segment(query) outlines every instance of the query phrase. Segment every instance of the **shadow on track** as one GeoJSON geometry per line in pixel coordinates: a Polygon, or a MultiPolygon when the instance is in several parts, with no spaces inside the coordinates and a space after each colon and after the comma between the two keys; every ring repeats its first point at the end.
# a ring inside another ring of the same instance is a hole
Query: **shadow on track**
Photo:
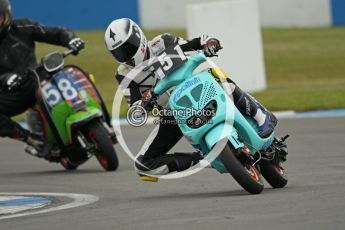
{"type": "Polygon", "coordinates": [[[20,172],[16,172],[12,173],[2,174],[4,176],[26,177],[38,176],[57,175],[71,175],[86,174],[84,175],[91,174],[106,174],[110,172],[105,172],[104,170],[100,169],[91,169],[79,170],[69,171],[65,170],[61,169],[63,170],[42,171],[38,171],[20,172]]]}
{"type": "Polygon", "coordinates": [[[160,202],[163,200],[167,201],[172,200],[176,200],[176,199],[180,200],[201,199],[205,199],[209,198],[211,199],[215,198],[230,197],[252,197],[256,199],[260,198],[257,196],[261,196],[270,195],[275,193],[290,192],[295,189],[288,187],[287,187],[283,189],[274,189],[270,187],[266,187],[262,193],[260,194],[255,195],[247,193],[246,191],[241,189],[228,191],[223,191],[225,190],[219,191],[206,192],[184,193],[171,193],[153,196],[140,196],[130,200],[133,201],[139,202],[143,201],[145,202],[149,201],[156,202],[154,201],[160,202]]]}
{"type": "Polygon", "coordinates": [[[171,200],[180,199],[178,200],[189,199],[187,200],[194,199],[203,199],[207,198],[224,197],[229,197],[246,196],[251,195],[246,192],[247,191],[241,190],[235,190],[231,191],[220,191],[206,192],[186,193],[172,193],[160,195],[152,196],[141,196],[131,200],[134,201],[146,201],[144,202],[151,201],[171,200]]]}

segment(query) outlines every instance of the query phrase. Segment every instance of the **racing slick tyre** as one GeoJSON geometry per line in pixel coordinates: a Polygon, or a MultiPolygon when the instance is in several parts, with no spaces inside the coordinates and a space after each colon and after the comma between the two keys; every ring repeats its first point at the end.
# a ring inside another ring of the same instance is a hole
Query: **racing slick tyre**
{"type": "Polygon", "coordinates": [[[261,193],[264,188],[264,184],[263,183],[260,175],[257,169],[253,166],[249,164],[243,164],[235,157],[236,151],[231,148],[228,143],[223,150],[219,156],[219,158],[222,162],[227,170],[238,183],[248,192],[252,194],[257,194],[261,193]]]}

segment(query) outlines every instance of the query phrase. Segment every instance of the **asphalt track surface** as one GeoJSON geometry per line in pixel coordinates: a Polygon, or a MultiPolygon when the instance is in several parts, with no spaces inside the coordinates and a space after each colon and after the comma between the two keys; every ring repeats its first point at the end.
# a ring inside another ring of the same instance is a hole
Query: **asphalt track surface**
{"type": "MultiPolygon", "coordinates": [[[[290,152],[285,166],[288,172],[289,184],[285,189],[271,189],[268,184],[261,195],[250,195],[237,185],[229,175],[221,175],[211,169],[206,169],[195,175],[175,180],[162,180],[157,183],[145,183],[140,181],[133,170],[132,162],[119,146],[116,146],[121,163],[117,172],[111,173],[103,172],[96,160],[92,159],[74,172],[66,172],[58,164],[52,164],[25,154],[22,145],[7,139],[1,139],[0,184],[0,192],[39,192],[92,194],[99,197],[99,201],[90,205],[72,209],[4,220],[0,220],[0,230],[28,230],[47,229],[52,230],[71,229],[75,230],[114,229],[184,229],[188,230],[197,229],[282,229],[345,229],[345,154],[344,150],[345,138],[345,117],[338,118],[322,118],[287,120],[281,120],[277,129],[278,136],[288,133],[292,136],[288,143],[290,152]]],[[[150,127],[143,129],[126,127],[124,131],[130,144],[137,151],[143,143],[143,138],[149,131],[150,127]]],[[[182,140],[174,150],[181,151],[191,148],[182,140]]]]}

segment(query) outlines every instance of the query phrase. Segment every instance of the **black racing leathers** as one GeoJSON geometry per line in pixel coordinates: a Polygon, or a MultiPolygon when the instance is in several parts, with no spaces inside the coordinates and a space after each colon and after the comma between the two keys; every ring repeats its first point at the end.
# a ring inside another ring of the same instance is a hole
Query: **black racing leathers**
{"type": "MultiPolygon", "coordinates": [[[[150,136],[143,147],[136,160],[135,167],[139,174],[152,174],[157,175],[166,174],[170,172],[186,170],[193,165],[197,164],[202,157],[197,152],[190,154],[182,153],[166,154],[183,136],[173,117],[167,116],[163,116],[159,126],[150,136]]],[[[133,69],[132,67],[125,65],[120,65],[116,74],[116,78],[120,84],[120,86],[129,105],[131,105],[141,100],[143,92],[153,87],[157,80],[148,72],[139,73],[128,85],[124,79],[129,78],[133,69]]],[[[203,49],[203,45],[208,38],[207,36],[198,37],[191,40],[186,40],[174,36],[170,34],[163,34],[148,42],[149,52],[149,57],[157,56],[159,52],[172,45],[178,43],[184,52],[199,50],[203,49]]],[[[168,95],[162,94],[159,101],[163,104],[166,104],[168,95]]]]}
{"type": "Polygon", "coordinates": [[[36,94],[36,86],[35,79],[27,74],[27,69],[34,67],[37,64],[35,52],[35,42],[42,42],[61,46],[68,47],[69,41],[76,37],[74,33],[65,28],[57,27],[48,27],[26,19],[22,19],[20,20],[14,20],[11,25],[8,32],[1,35],[0,40],[0,85],[4,85],[5,77],[10,73],[21,75],[24,79],[21,85],[17,88],[11,91],[9,91],[3,88],[0,88],[0,136],[5,137],[7,136],[15,138],[19,135],[18,131],[19,129],[17,124],[9,118],[23,112],[33,105],[36,101],[35,92],[36,94]]]}

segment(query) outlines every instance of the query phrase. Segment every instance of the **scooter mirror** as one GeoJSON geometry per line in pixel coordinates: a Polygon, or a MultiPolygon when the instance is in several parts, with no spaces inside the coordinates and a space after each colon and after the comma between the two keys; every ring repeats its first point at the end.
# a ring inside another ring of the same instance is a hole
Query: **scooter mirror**
{"type": "Polygon", "coordinates": [[[42,58],[42,64],[44,68],[47,72],[53,72],[58,70],[64,66],[64,59],[63,54],[62,54],[58,52],[54,52],[47,55],[42,58]]]}

